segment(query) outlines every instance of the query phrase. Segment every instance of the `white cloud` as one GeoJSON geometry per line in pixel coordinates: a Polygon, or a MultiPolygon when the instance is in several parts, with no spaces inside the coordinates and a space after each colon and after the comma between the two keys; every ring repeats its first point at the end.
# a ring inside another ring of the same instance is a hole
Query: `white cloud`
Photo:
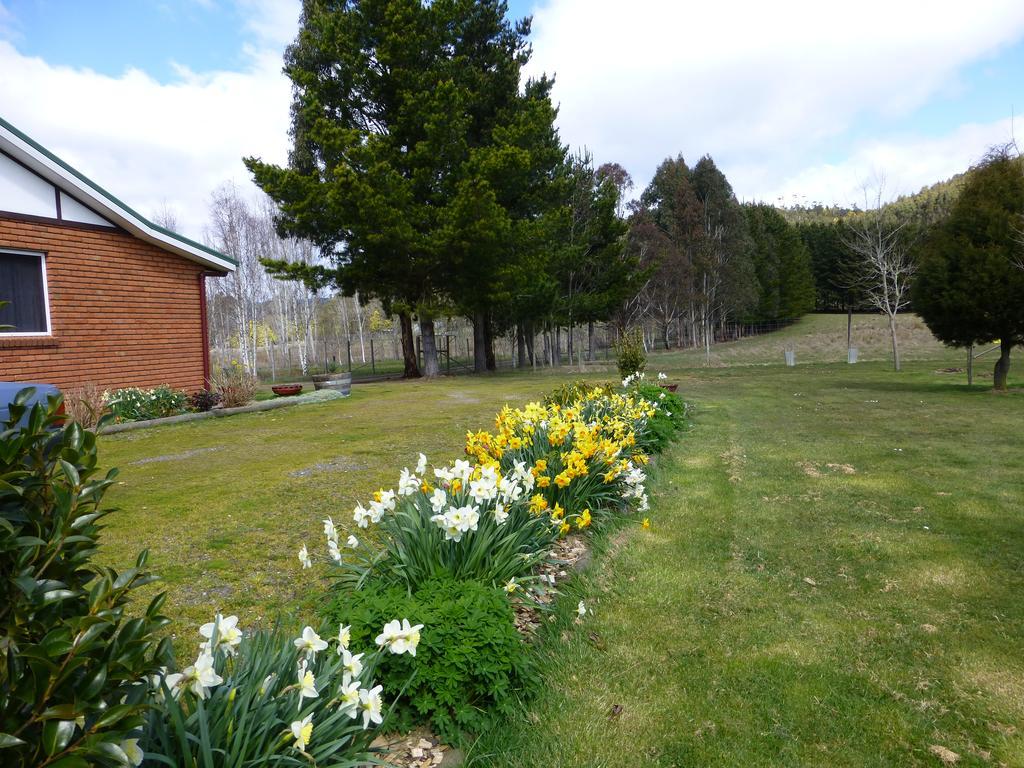
{"type": "MultiPolygon", "coordinates": [[[[532,72],[555,72],[562,135],[572,146],[589,145],[599,161],[616,160],[628,168],[641,190],[662,158],[682,152],[689,161],[710,152],[723,167],[740,197],[774,200],[777,195],[806,194],[808,200],[847,202],[870,172],[883,169],[894,192],[910,191],[964,169],[991,145],[1009,137],[1005,124],[973,125],[966,115],[961,128],[939,138],[896,133],[902,118],[930,99],[964,87],[957,77],[966,65],[992,55],[1024,35],[1024,5],[1017,0],[980,0],[974,4],[937,0],[926,7],[913,0],[866,0],[840,17],[828,4],[803,0],[779,3],[728,1],[701,5],[663,0],[544,0],[535,11],[532,72]],[[881,126],[896,126],[873,141],[850,146],[849,129],[866,116],[881,126]]],[[[202,236],[211,190],[231,179],[244,189],[253,189],[240,158],[251,153],[277,163],[286,161],[290,84],[281,72],[283,47],[295,37],[299,8],[297,0],[235,0],[249,37],[245,70],[198,73],[179,66],[175,81],[164,84],[135,69],[114,78],[81,68],[58,66],[19,53],[14,42],[0,42],[0,109],[5,118],[146,216],[167,207],[176,213],[184,234],[202,236]]],[[[0,31],[18,23],[0,0],[0,31]]]]}
{"type": "Polygon", "coordinates": [[[4,118],[145,216],[167,208],[176,214],[181,233],[201,239],[205,227],[210,194],[217,185],[230,180],[254,191],[241,158],[252,154],[280,164],[287,161],[290,83],[281,72],[283,44],[296,35],[298,4],[242,0],[257,36],[244,71],[196,73],[179,66],[176,80],[165,85],[134,68],[115,78],[86,69],[52,65],[38,58],[21,55],[12,44],[0,39],[0,72],[17,74],[0,78],[0,100],[4,118]]]}
{"type": "Polygon", "coordinates": [[[865,207],[864,184],[875,186],[878,178],[884,180],[885,200],[912,193],[965,170],[979,161],[989,148],[1009,142],[1013,135],[1010,118],[984,124],[966,124],[942,137],[898,136],[890,139],[865,142],[840,162],[811,165],[784,179],[766,179],[756,169],[739,167],[737,175],[743,178],[760,178],[760,183],[752,183],[745,197],[772,203],[781,202],[787,204],[836,203],[846,206],[865,207]]]}
{"type": "MultiPolygon", "coordinates": [[[[661,159],[681,152],[690,161],[710,152],[723,167],[740,196],[767,196],[798,179],[821,186],[801,190],[813,196],[829,199],[845,193],[845,176],[834,191],[828,185],[836,178],[822,171],[800,175],[815,159],[845,149],[847,130],[865,116],[883,124],[894,124],[933,97],[959,89],[958,73],[967,65],[991,55],[1024,36],[1024,5],[1017,0],[985,0],[975,3],[941,0],[923,5],[915,0],[867,0],[852,7],[807,0],[772,3],[731,0],[700,4],[651,0],[548,0],[535,10],[532,72],[555,73],[562,137],[573,145],[588,144],[599,161],[614,160],[624,164],[642,188],[661,159]]],[[[932,182],[964,168],[958,165],[934,163],[932,182]]],[[[863,159],[897,161],[878,150],[863,159]]],[[[893,146],[916,150],[914,142],[893,142],[893,146]]],[[[966,153],[972,160],[985,146],[966,153]]]]}

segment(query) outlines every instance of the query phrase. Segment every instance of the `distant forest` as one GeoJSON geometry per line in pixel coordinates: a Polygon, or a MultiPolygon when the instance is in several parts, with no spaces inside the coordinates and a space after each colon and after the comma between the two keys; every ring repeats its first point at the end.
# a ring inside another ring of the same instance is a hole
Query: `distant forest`
{"type": "MultiPolygon", "coordinates": [[[[822,312],[846,311],[849,307],[856,311],[872,311],[863,294],[852,284],[851,275],[855,270],[854,255],[847,245],[849,216],[860,213],[857,209],[819,205],[776,207],[787,222],[795,227],[809,253],[815,288],[814,310],[822,312]]],[[[924,188],[915,194],[902,196],[881,208],[881,216],[904,223],[901,236],[914,257],[929,229],[948,216],[963,187],[967,174],[963,173],[924,188]]]]}

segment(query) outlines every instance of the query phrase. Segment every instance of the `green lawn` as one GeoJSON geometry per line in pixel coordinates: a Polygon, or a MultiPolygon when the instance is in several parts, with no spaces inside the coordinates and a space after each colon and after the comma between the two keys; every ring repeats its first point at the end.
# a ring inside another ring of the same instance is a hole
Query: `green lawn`
{"type": "Polygon", "coordinates": [[[651,531],[627,530],[597,562],[565,605],[583,597],[594,612],[581,628],[573,628],[568,617],[553,628],[543,648],[545,691],[512,726],[483,738],[473,751],[482,766],[941,766],[932,746],[959,754],[957,765],[1024,765],[1024,410],[1022,394],[1000,396],[954,383],[932,363],[912,363],[904,374],[891,373],[882,364],[691,371],[682,388],[694,406],[694,428],[662,459],[654,487],[651,531]]]}
{"type": "MultiPolygon", "coordinates": [[[[863,356],[880,362],[781,366],[782,348],[795,346],[799,360],[845,359],[845,317],[813,317],[781,334],[720,346],[715,368],[703,369],[698,352],[673,352],[652,358],[650,371],[667,370],[694,407],[694,428],[661,459],[652,484],[651,531],[630,527],[614,537],[562,605],[564,614],[541,645],[546,684],[514,723],[482,738],[470,754],[477,766],[942,765],[932,746],[957,752],[960,765],[1024,766],[1024,434],[1024,394],[996,395],[942,369],[963,364],[961,352],[945,350],[917,330],[907,336],[908,370],[896,375],[884,362],[886,339],[860,343],[863,356]],[[595,613],[574,627],[571,612],[581,597],[595,613]]],[[[347,528],[352,505],[383,484],[389,487],[420,450],[439,460],[459,454],[466,429],[489,425],[498,407],[530,400],[577,373],[563,372],[355,386],[351,399],[105,437],[100,444],[104,464],[122,468],[102,554],[113,565],[127,565],[136,550],[149,545],[170,589],[169,612],[180,619],[181,646],[191,652],[195,626],[217,610],[239,614],[247,627],[289,610],[313,619],[324,571],[300,571],[296,551],[303,541],[322,558],[321,518],[329,513],[347,528]]],[[[880,318],[858,318],[865,331],[877,335],[880,318]]]]}

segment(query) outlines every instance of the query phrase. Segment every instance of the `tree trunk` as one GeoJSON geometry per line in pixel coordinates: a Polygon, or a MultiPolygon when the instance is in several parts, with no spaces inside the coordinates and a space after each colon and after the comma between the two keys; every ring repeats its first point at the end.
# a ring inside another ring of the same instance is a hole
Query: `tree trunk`
{"type": "Polygon", "coordinates": [[[561,327],[557,325],[554,327],[552,347],[552,362],[553,366],[561,367],[561,327]]]}
{"type": "Polygon", "coordinates": [[[517,368],[522,369],[527,367],[527,354],[524,328],[522,323],[517,323],[516,328],[517,360],[517,368]]]}
{"type": "Polygon", "coordinates": [[[896,326],[896,319],[895,315],[889,315],[889,325],[892,345],[894,368],[897,372],[901,370],[901,365],[896,326]]]}
{"type": "Polygon", "coordinates": [[[536,367],[535,336],[533,325],[530,323],[525,326],[524,331],[524,335],[526,344],[527,354],[529,365],[535,368],[536,367]]]}
{"type": "Polygon", "coordinates": [[[484,324],[483,323],[484,330],[486,365],[487,371],[496,371],[496,362],[494,348],[494,340],[489,315],[485,315],[484,324]]]}
{"type": "Polygon", "coordinates": [[[588,321],[588,354],[587,358],[589,362],[593,362],[595,359],[595,326],[594,321],[588,321]]]}
{"type": "Polygon", "coordinates": [[[1012,339],[1002,338],[1000,344],[1000,356],[994,367],[993,377],[995,390],[1004,391],[1007,389],[1007,380],[1010,367],[1010,355],[1013,344],[1012,339]]]}
{"type": "Polygon", "coordinates": [[[420,323],[421,339],[423,358],[423,373],[426,378],[434,378],[438,376],[440,372],[439,362],[436,342],[434,320],[431,318],[426,318],[421,314],[420,323]]]}
{"type": "Polygon", "coordinates": [[[404,367],[403,378],[419,378],[421,374],[419,369],[413,334],[412,319],[410,313],[404,311],[398,313],[401,331],[401,342],[404,361],[404,367]]]}
{"type": "Polygon", "coordinates": [[[481,311],[476,311],[473,316],[474,352],[474,373],[484,373],[487,369],[486,336],[486,317],[485,313],[481,311]]]}

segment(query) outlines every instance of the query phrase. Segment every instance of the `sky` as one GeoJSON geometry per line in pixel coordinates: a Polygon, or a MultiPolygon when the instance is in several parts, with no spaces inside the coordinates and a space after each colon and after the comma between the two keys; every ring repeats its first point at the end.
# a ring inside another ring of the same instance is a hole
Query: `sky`
{"type": "MultiPolygon", "coordinates": [[[[617,161],[631,173],[638,195],[663,159],[681,155],[690,163],[709,153],[727,175],[739,199],[783,203],[864,204],[864,183],[885,179],[885,198],[908,193],[967,169],[992,145],[1005,143],[1022,131],[1024,104],[1024,4],[1017,0],[931,0],[863,0],[855,6],[813,0],[682,2],[673,0],[511,0],[509,15],[534,17],[529,75],[554,74],[562,140],[573,149],[588,147],[597,162],[617,161]]],[[[172,214],[182,234],[203,238],[212,190],[227,182],[256,194],[240,158],[251,155],[282,164],[286,158],[290,85],[281,72],[281,53],[297,32],[299,0],[0,0],[0,115],[146,216],[172,214]]]]}

